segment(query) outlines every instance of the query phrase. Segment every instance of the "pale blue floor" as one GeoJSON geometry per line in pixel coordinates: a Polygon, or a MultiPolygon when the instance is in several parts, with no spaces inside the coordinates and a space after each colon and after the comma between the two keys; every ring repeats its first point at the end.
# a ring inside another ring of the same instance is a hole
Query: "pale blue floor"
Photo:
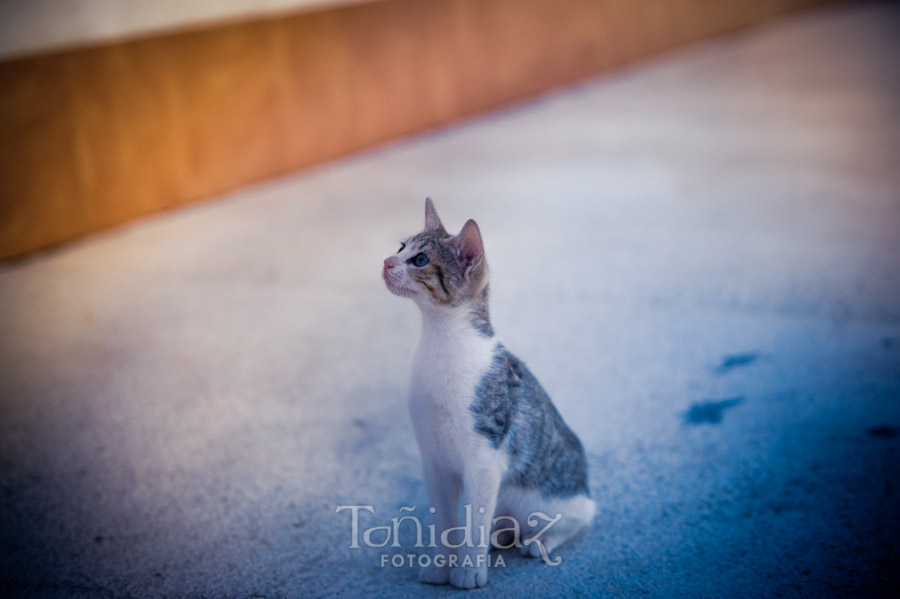
{"type": "Polygon", "coordinates": [[[427,506],[404,398],[419,322],[413,303],[388,294],[379,277],[382,260],[422,224],[423,198],[432,195],[449,229],[472,217],[480,223],[493,272],[493,322],[504,343],[528,362],[586,446],[599,512],[595,528],[561,549],[562,565],[554,568],[510,555],[476,597],[680,597],[869,596],[897,592],[900,530],[900,117],[900,10],[889,5],[856,5],[801,15],[648,62],[522,107],[84,240],[0,268],[0,593],[8,597],[433,597],[457,592],[418,584],[413,568],[380,568],[380,555],[415,551],[407,534],[401,548],[351,550],[349,517],[335,506],[372,504],[363,526],[387,525],[402,506],[427,506]]]}

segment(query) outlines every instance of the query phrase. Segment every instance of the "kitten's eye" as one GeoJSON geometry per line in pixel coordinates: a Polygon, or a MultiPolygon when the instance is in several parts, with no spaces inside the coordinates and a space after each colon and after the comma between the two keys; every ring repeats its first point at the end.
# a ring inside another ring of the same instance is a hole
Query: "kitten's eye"
{"type": "Polygon", "coordinates": [[[401,242],[401,246],[397,252],[395,253],[399,253],[401,252],[405,249],[406,245],[406,244],[401,242]]]}
{"type": "Polygon", "coordinates": [[[423,267],[429,263],[428,257],[424,253],[420,253],[413,257],[411,261],[414,266],[419,267],[423,267]]]}

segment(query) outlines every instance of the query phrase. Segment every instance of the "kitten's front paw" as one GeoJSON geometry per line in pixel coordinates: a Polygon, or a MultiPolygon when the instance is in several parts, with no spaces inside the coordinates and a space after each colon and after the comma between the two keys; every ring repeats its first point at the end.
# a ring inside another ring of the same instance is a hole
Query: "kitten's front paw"
{"type": "Polygon", "coordinates": [[[486,565],[479,567],[456,567],[451,570],[449,580],[451,585],[457,588],[464,589],[470,589],[478,587],[483,587],[487,582],[488,573],[486,565]]]}
{"type": "Polygon", "coordinates": [[[450,577],[450,569],[446,566],[440,567],[430,564],[430,565],[421,569],[419,573],[419,580],[424,583],[438,585],[448,584],[450,577]]]}

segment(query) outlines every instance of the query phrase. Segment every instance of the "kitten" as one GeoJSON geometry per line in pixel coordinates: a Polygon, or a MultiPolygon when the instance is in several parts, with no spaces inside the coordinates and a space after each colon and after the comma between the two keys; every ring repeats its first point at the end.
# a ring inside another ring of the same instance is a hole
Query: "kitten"
{"type": "MultiPolygon", "coordinates": [[[[510,546],[509,540],[500,542],[499,533],[511,534],[525,556],[544,556],[594,518],[595,505],[589,496],[586,461],[581,443],[564,422],[545,391],[523,362],[510,353],[495,337],[488,311],[488,268],[478,225],[470,219],[455,237],[446,232],[430,199],[425,200],[425,230],[402,243],[399,252],[384,260],[383,277],[390,292],[415,300],[423,316],[422,336],[415,355],[409,401],[410,412],[423,459],[425,483],[432,503],[437,533],[463,525],[473,540],[454,550],[439,541],[433,561],[419,575],[423,582],[466,588],[483,587],[487,580],[487,552],[490,544],[510,546]],[[563,517],[549,528],[545,524],[559,513],[563,517]],[[547,515],[545,519],[528,518],[537,511],[547,515]],[[500,532],[487,538],[493,522],[500,532]],[[458,517],[461,506],[466,516],[458,517]]],[[[460,544],[459,536],[447,536],[450,545],[460,544]]]]}

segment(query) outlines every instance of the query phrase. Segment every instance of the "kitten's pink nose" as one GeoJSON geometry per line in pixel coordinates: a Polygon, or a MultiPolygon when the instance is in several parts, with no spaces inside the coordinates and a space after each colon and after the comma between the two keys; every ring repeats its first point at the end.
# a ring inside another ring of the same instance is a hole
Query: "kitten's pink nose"
{"type": "Polygon", "coordinates": [[[388,270],[392,269],[395,265],[394,260],[393,262],[392,258],[388,258],[384,260],[384,270],[388,270]]]}

